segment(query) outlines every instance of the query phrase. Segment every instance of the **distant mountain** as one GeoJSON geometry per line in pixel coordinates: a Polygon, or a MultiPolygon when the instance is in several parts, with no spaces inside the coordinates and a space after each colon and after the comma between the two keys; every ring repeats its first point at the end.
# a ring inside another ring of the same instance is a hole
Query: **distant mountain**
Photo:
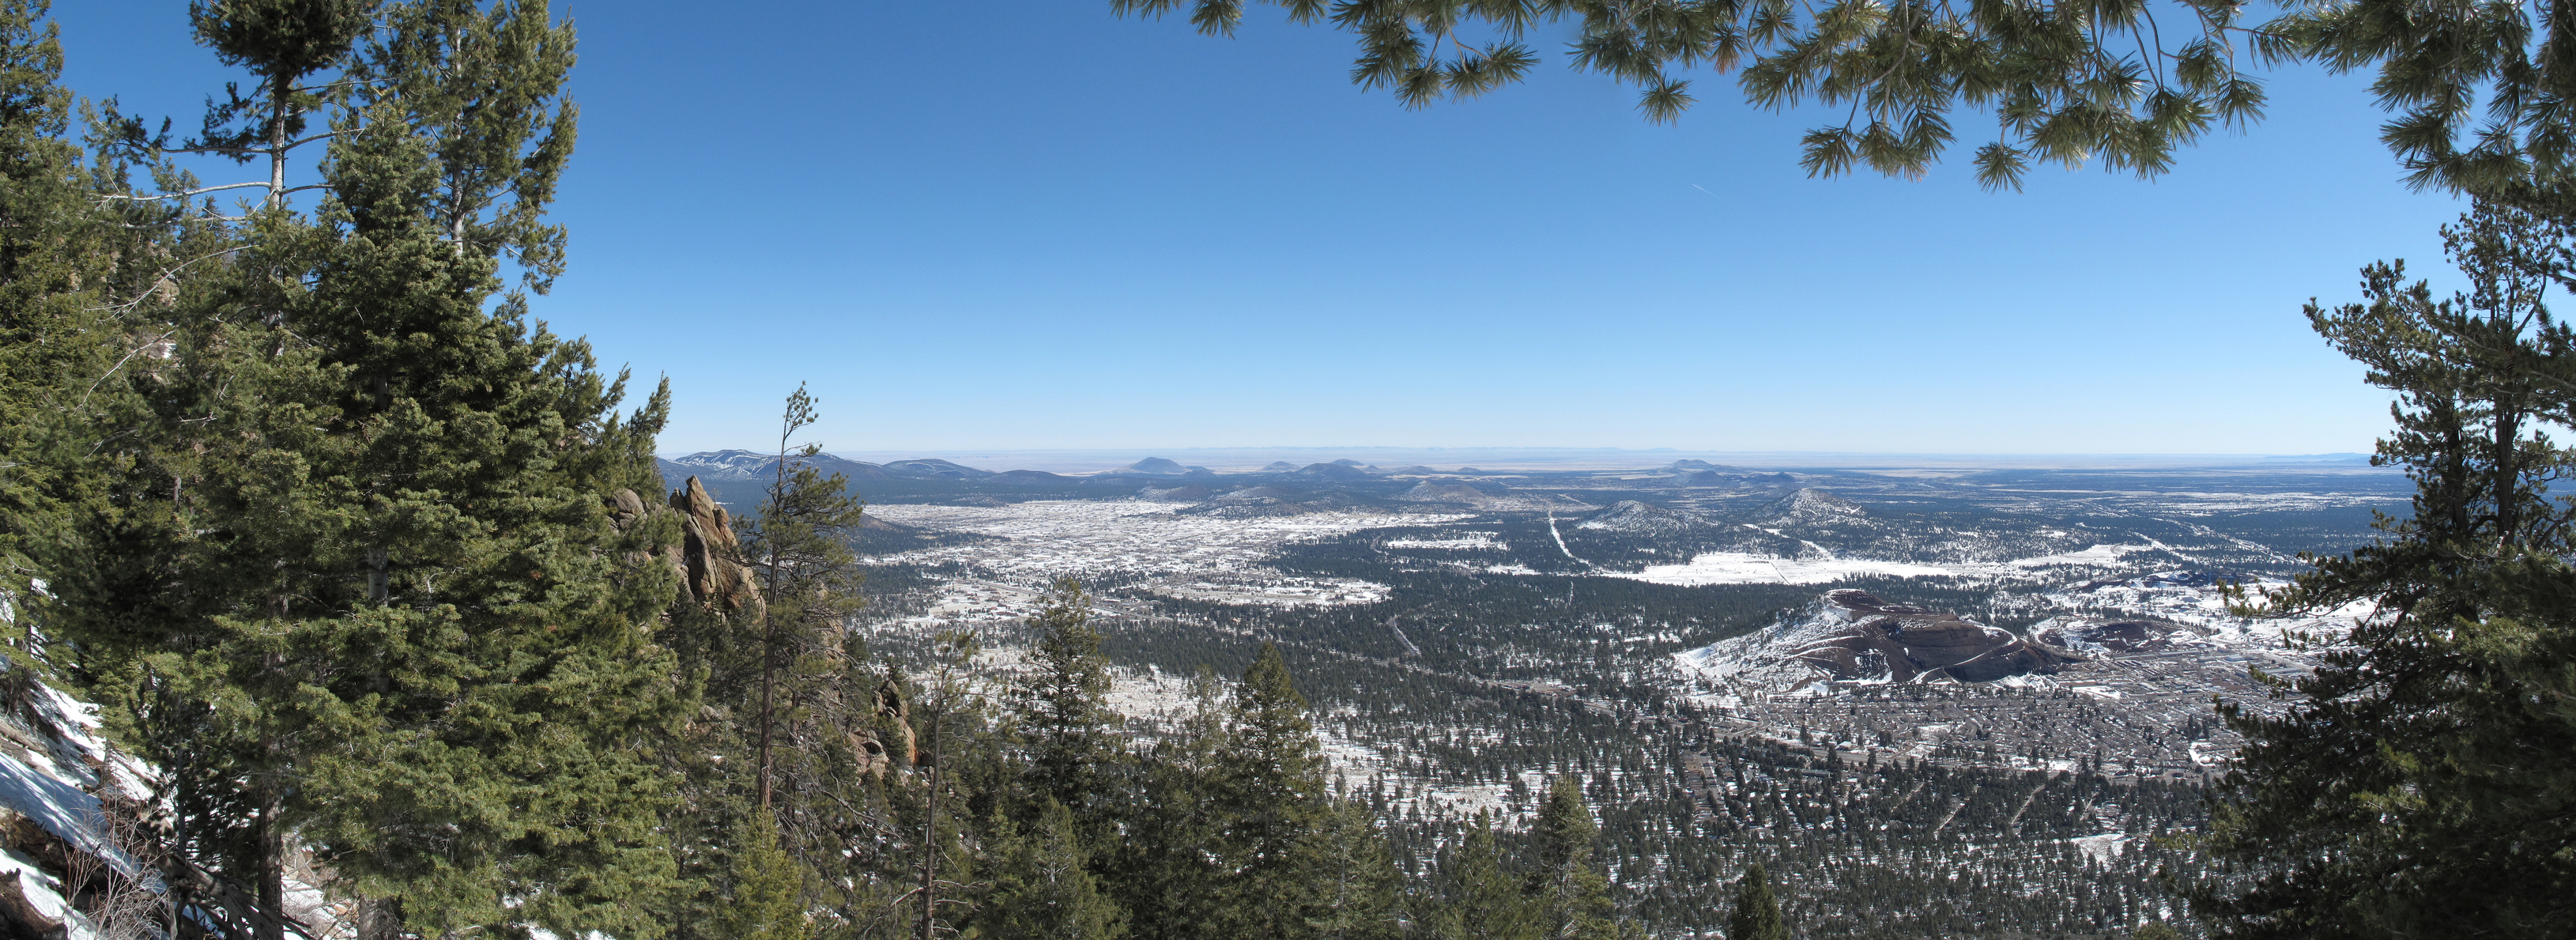
{"type": "Polygon", "coordinates": [[[1777,525],[1830,523],[1867,518],[1868,512],[1856,503],[1815,488],[1802,488],[1770,504],[1764,511],[1777,525]]]}
{"type": "Polygon", "coordinates": [[[1296,471],[1296,475],[1339,481],[1355,481],[1371,479],[1370,474],[1358,467],[1355,462],[1345,460],[1331,463],[1323,463],[1311,464],[1296,471]]]}
{"type": "Polygon", "coordinates": [[[1337,465],[1353,467],[1358,467],[1365,466],[1359,461],[1345,458],[1332,461],[1330,463],[1337,465]]]}
{"type": "Polygon", "coordinates": [[[913,478],[982,479],[996,476],[994,472],[963,466],[946,460],[925,458],[891,462],[882,466],[885,471],[896,476],[913,478]]]}
{"type": "Polygon", "coordinates": [[[1682,459],[1673,462],[1659,469],[1676,472],[1699,471],[1715,471],[1740,472],[1740,468],[1724,465],[1718,465],[1695,459],[1682,459]]]}
{"type": "Polygon", "coordinates": [[[1076,479],[1044,471],[1028,470],[1011,470],[995,474],[993,478],[994,482],[1029,485],[1046,485],[1076,482],[1076,479]]]}
{"type": "Polygon", "coordinates": [[[1577,523],[1575,528],[1640,534],[1673,535],[1708,528],[1709,524],[1694,516],[1632,500],[1623,500],[1577,523]]]}
{"type": "Polygon", "coordinates": [[[1173,476],[1205,476],[1214,474],[1208,468],[1196,466],[1185,466],[1168,459],[1157,457],[1149,457],[1126,466],[1106,471],[1101,475],[1169,477],[1173,476]]]}
{"type": "Polygon", "coordinates": [[[1409,502],[1437,502],[1482,505],[1498,498],[1466,483],[1425,480],[1393,498],[1409,502]]]}
{"type": "MultiPolygon", "coordinates": [[[[695,453],[657,461],[667,486],[675,488],[689,477],[696,476],[707,482],[741,482],[774,479],[778,456],[737,449],[695,453]]],[[[810,464],[826,475],[838,473],[853,481],[889,479],[896,475],[875,464],[849,460],[830,454],[820,454],[809,458],[790,455],[789,468],[810,464]]]]}
{"type": "Polygon", "coordinates": [[[1263,472],[1293,472],[1299,469],[1297,465],[1284,461],[1275,461],[1259,469],[1263,472]]]}

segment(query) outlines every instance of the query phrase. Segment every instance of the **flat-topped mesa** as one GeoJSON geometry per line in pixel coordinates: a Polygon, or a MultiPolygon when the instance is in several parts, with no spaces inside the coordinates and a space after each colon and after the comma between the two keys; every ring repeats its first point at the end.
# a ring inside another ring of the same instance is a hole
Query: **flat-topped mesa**
{"type": "Polygon", "coordinates": [[[1842,589],[1827,593],[1826,604],[1841,611],[1848,622],[1840,629],[1824,631],[1801,644],[1788,658],[1816,666],[1834,680],[1877,680],[1907,682],[1947,677],[1964,682],[1984,682],[2035,672],[2048,672],[2073,660],[2061,652],[2034,645],[2005,630],[1915,606],[1889,603],[1860,590],[1842,589]]]}

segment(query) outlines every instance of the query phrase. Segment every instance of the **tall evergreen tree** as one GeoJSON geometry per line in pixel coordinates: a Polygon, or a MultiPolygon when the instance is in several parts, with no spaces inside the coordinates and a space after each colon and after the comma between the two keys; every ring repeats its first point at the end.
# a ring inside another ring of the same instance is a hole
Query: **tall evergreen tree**
{"type": "MultiPolygon", "coordinates": [[[[283,209],[290,192],[286,171],[292,153],[329,135],[305,136],[313,115],[341,96],[345,83],[307,84],[320,73],[347,64],[351,44],[375,25],[374,12],[379,0],[192,0],[189,10],[198,42],[214,51],[223,64],[244,69],[253,76],[254,84],[246,95],[238,83],[227,86],[225,98],[211,107],[200,135],[175,150],[219,155],[241,163],[265,161],[268,178],[261,182],[208,188],[197,192],[256,187],[262,190],[264,209],[283,209]]],[[[168,149],[166,141],[154,141],[156,148],[168,149]]]]}
{"type": "Polygon", "coordinates": [[[102,311],[109,299],[97,284],[111,266],[79,150],[65,138],[72,106],[70,93],[59,85],[64,56],[43,0],[8,0],[0,5],[0,619],[12,651],[12,674],[31,668],[35,651],[28,628],[42,545],[62,526],[69,491],[80,487],[83,474],[78,421],[121,346],[120,324],[102,311]]]}
{"type": "Polygon", "coordinates": [[[1767,871],[1759,862],[1748,865],[1738,889],[1734,911],[1729,920],[1725,940],[1789,940],[1791,935],[1769,885],[1767,871]]]}
{"type": "Polygon", "coordinates": [[[1316,940],[1376,940],[1403,935],[1402,874],[1397,869],[1382,829],[1366,807],[1342,794],[1336,797],[1317,837],[1313,903],[1304,925],[1316,940]]]}
{"type": "Polygon", "coordinates": [[[2377,544],[2327,560],[2271,600],[2281,613],[2361,612],[2347,637],[2308,637],[2323,662],[2309,677],[2267,679],[2288,705],[2269,716],[2227,705],[2226,720],[2249,741],[2226,778],[2206,850],[2253,875],[2247,886],[2200,885],[2197,901],[2223,935],[2250,937],[2564,937],[2576,934],[2567,900],[2576,889],[2576,765],[2576,649],[2575,509],[2546,490],[2571,461],[2543,432],[2576,416],[2576,337],[2547,310],[2546,291],[2576,287],[2575,242],[2564,224],[2482,201],[2444,236],[2471,289],[2443,299],[2390,263],[2363,269],[2366,303],[2308,308],[2317,331],[2369,369],[2369,382],[2397,392],[2395,433],[2381,441],[2373,462],[2404,467],[2418,484],[2411,517],[2384,520],[2377,544]]]}
{"type": "Polygon", "coordinates": [[[1114,896],[1129,916],[1131,935],[1152,940],[1224,935],[1220,917],[1227,901],[1222,889],[1228,870],[1216,854],[1227,816],[1217,808],[1224,765],[1221,756],[1232,747],[1224,682],[1203,667],[1189,682],[1190,708],[1172,730],[1140,755],[1137,785],[1117,809],[1124,826],[1123,838],[1111,847],[1108,883],[1114,896]]]}
{"type": "Polygon", "coordinates": [[[1107,659],[1100,651],[1102,633],[1090,624],[1091,601],[1077,579],[1060,577],[1047,593],[1041,611],[1027,622],[1038,637],[1028,657],[1028,667],[1010,693],[1028,750],[1027,782],[1034,793],[1065,806],[1080,819],[1102,804],[1100,789],[1120,754],[1113,736],[1122,720],[1105,701],[1111,686],[1107,659]]]}
{"type": "Polygon", "coordinates": [[[973,923],[983,936],[1061,940],[1107,940],[1124,935],[1123,914],[1099,888],[1088,866],[1088,853],[1082,848],[1080,831],[1069,808],[1044,796],[1029,827],[1018,827],[1005,817],[993,821],[988,837],[999,857],[987,900],[973,923]]]}
{"type": "Polygon", "coordinates": [[[1509,872],[1489,815],[1480,811],[1450,854],[1443,867],[1447,902],[1434,922],[1443,940],[1538,940],[1546,936],[1542,910],[1525,889],[1524,883],[1509,872]]]}
{"type": "Polygon", "coordinates": [[[722,906],[710,933],[725,940],[803,940],[811,934],[806,919],[806,869],[780,847],[776,822],[756,814],[745,819],[730,874],[730,895],[722,906]]]}
{"type": "MultiPolygon", "coordinates": [[[[119,453],[115,496],[88,528],[93,562],[63,579],[69,632],[107,673],[137,676],[125,702],[162,763],[205,788],[237,781],[246,794],[235,835],[199,830],[197,846],[258,885],[263,908],[280,909],[286,856],[299,845],[328,860],[341,889],[374,899],[420,935],[515,923],[646,938],[659,928],[632,902],[662,892],[669,859],[653,830],[667,783],[643,749],[650,733],[680,714],[669,662],[650,635],[675,586],[666,567],[645,562],[655,530],[613,524],[613,496],[655,481],[650,442],[667,409],[667,393],[621,417],[622,380],[600,375],[586,346],[529,326],[527,294],[501,289],[505,253],[536,290],[552,276],[563,232],[540,221],[571,144],[571,113],[559,96],[573,37],[540,2],[415,1],[391,7],[357,56],[349,108],[335,117],[320,208],[304,217],[273,203],[258,213],[223,282],[191,293],[172,363],[145,388],[156,423],[119,453]]],[[[355,35],[321,1],[201,7],[219,48],[264,77],[308,73],[323,35],[355,35]],[[307,43],[276,42],[273,27],[311,28],[307,43]],[[224,18],[245,9],[281,12],[282,19],[224,18]]]]}
{"type": "Polygon", "coordinates": [[[1599,834],[1576,777],[1568,775],[1555,778],[1538,812],[1532,834],[1537,844],[1538,863],[1526,880],[1527,890],[1536,902],[1545,940],[1605,940],[1616,935],[1609,881],[1594,860],[1594,844],[1599,834]]]}
{"type": "Polygon", "coordinates": [[[1216,848],[1227,867],[1223,905],[1241,936],[1271,938],[1303,935],[1303,919],[1316,900],[1317,837],[1327,812],[1322,751],[1306,715],[1308,703],[1295,689],[1278,647],[1265,643],[1237,686],[1230,732],[1219,755],[1215,808],[1222,820],[1216,848]]]}
{"type": "MultiPolygon", "coordinates": [[[[812,463],[821,445],[789,446],[793,435],[816,420],[814,401],[801,385],[787,401],[773,483],[757,512],[737,519],[743,557],[757,573],[763,595],[748,646],[756,654],[757,695],[737,704],[753,718],[751,736],[756,802],[766,809],[775,803],[779,785],[801,791],[830,784],[839,769],[853,762],[845,738],[874,702],[846,665],[864,655],[844,629],[847,618],[861,606],[860,575],[852,548],[865,509],[841,474],[823,475],[812,463]]],[[[803,821],[807,800],[799,797],[787,816],[803,821]]]]}

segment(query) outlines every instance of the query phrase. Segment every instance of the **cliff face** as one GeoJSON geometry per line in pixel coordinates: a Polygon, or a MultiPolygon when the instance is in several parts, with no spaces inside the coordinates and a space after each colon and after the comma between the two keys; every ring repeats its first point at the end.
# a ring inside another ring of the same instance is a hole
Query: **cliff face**
{"type": "MultiPolygon", "coordinates": [[[[741,555],[740,544],[731,529],[728,512],[712,498],[696,476],[668,495],[667,506],[648,507],[634,491],[621,489],[611,497],[614,525],[623,532],[649,519],[676,515],[682,536],[679,543],[661,547],[654,556],[670,567],[680,583],[679,597],[728,614],[749,610],[754,617],[766,609],[756,581],[741,555]]],[[[643,565],[649,559],[640,552],[629,559],[643,565]]]]}
{"type": "Polygon", "coordinates": [[[1833,590],[1795,621],[1678,655],[1679,663],[1700,676],[1790,691],[1824,681],[1909,682],[1941,681],[1988,682],[2013,676],[2050,672],[2081,657],[2066,650],[2033,644],[2007,631],[1920,607],[1888,603],[1861,590],[1833,590]]]}
{"type": "Polygon", "coordinates": [[[728,613],[747,610],[756,616],[765,606],[755,579],[741,557],[741,546],[731,529],[728,512],[712,498],[696,476],[689,477],[684,487],[673,491],[668,499],[672,509],[680,514],[683,533],[678,560],[684,583],[695,601],[728,613]]]}

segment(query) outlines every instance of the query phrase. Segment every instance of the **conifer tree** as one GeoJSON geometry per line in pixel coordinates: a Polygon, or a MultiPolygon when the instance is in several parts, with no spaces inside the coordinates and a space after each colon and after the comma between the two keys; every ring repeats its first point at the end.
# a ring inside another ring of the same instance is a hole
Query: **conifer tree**
{"type": "MultiPolygon", "coordinates": [[[[648,736],[680,713],[669,662],[649,633],[675,588],[667,567],[646,562],[654,527],[619,528],[609,510],[618,491],[654,485],[651,439],[667,410],[667,393],[622,416],[623,379],[600,375],[586,347],[529,325],[527,294],[501,289],[505,253],[531,289],[544,289],[563,233],[540,220],[571,143],[571,113],[559,97],[573,38],[541,2],[416,1],[391,7],[350,68],[361,78],[334,124],[320,208],[304,216],[273,204],[257,212],[222,282],[189,292],[173,360],[147,388],[154,425],[125,442],[109,505],[88,528],[89,567],[64,578],[68,631],[107,674],[136,676],[124,705],[159,759],[196,787],[243,786],[241,811],[200,817],[192,851],[257,884],[262,908],[282,907],[282,871],[291,842],[330,859],[341,889],[372,898],[414,933],[439,934],[510,922],[648,938],[658,929],[633,902],[665,891],[668,860],[653,829],[669,786],[643,749],[648,736]]],[[[243,63],[269,79],[330,56],[266,40],[221,50],[271,49],[279,58],[243,63]]],[[[204,9],[323,10],[322,1],[204,9]]]]}
{"type": "Polygon", "coordinates": [[[1216,848],[1230,870],[1224,887],[1225,908],[1239,926],[1239,936],[1273,938],[1299,935],[1305,910],[1315,902],[1316,836],[1326,814],[1322,753],[1306,714],[1309,705],[1295,689],[1278,647],[1265,643],[1238,685],[1227,746],[1219,752],[1216,810],[1223,820],[1216,848]]]}
{"type": "Polygon", "coordinates": [[[1228,899],[1222,890],[1228,869],[1215,855],[1227,816],[1217,808],[1224,754],[1233,746],[1224,682],[1203,667],[1189,682],[1190,709],[1174,729],[1140,756],[1137,789],[1118,809],[1127,830],[1113,847],[1108,882],[1114,896],[1129,916],[1131,936],[1156,939],[1222,935],[1221,912],[1228,899]]]}
{"type": "Polygon", "coordinates": [[[1402,936],[1402,875],[1396,868],[1383,832],[1366,807],[1339,793],[1319,832],[1313,905],[1305,926],[1317,940],[1372,940],[1402,936]]]}
{"type": "Polygon", "coordinates": [[[1081,847],[1079,827],[1068,807],[1043,796],[1030,825],[1018,828],[1006,816],[993,821],[989,838],[1001,856],[985,906],[974,921],[982,935],[996,937],[1057,938],[1064,940],[1107,940],[1124,935],[1123,914],[1100,889],[1088,868],[1088,853],[1081,847]]]}
{"type": "Polygon", "coordinates": [[[26,620],[38,597],[32,590],[43,547],[63,525],[67,499],[84,483],[78,422],[117,355],[120,323],[102,311],[109,299],[96,287],[111,266],[78,151],[65,137],[72,105],[70,93],[58,84],[64,57],[44,0],[0,1],[0,614],[10,647],[13,680],[35,663],[26,620]]]}
{"type": "Polygon", "coordinates": [[[861,606],[860,576],[850,544],[861,522],[864,504],[850,494],[843,474],[823,475],[810,461],[821,452],[819,443],[791,448],[788,441],[817,418],[812,397],[801,387],[787,399],[774,480],[757,512],[736,519],[742,553],[758,574],[763,597],[745,647],[755,652],[757,687],[749,700],[729,703],[751,718],[750,740],[756,804],[778,808],[781,816],[808,831],[801,847],[838,855],[842,836],[813,830],[818,802],[832,802],[841,795],[815,793],[816,788],[832,788],[856,758],[847,744],[848,734],[866,720],[875,702],[848,665],[865,656],[843,629],[847,618],[861,606]]]}
{"type": "Polygon", "coordinates": [[[731,895],[721,907],[712,934],[725,940],[803,940],[810,935],[805,908],[807,870],[780,847],[775,821],[754,816],[743,822],[741,844],[736,847],[731,873],[731,895]]]}
{"type": "Polygon", "coordinates": [[[2365,303],[2308,308],[2318,332],[2369,369],[2370,382],[2397,392],[2395,433],[2381,441],[2374,462],[2405,467],[2418,485],[2411,517],[2384,520],[2377,544],[2327,560],[2271,600],[2277,612],[2322,614],[2358,607],[2348,637],[2310,637],[2323,663],[2308,677],[2266,680],[2290,702],[2275,715],[2224,706],[2225,719],[2249,741],[2226,778],[2205,849],[2252,875],[2248,882],[2198,885],[2195,902],[2222,935],[2248,937],[2573,936],[2565,899],[2576,892],[2576,861],[2559,849],[2576,838],[2576,716],[2558,704],[2576,692],[2576,579],[2565,560],[2576,552],[2576,510],[2546,492],[2568,459],[2542,431],[2576,409],[2576,337],[2546,309],[2545,291],[2576,286],[2570,232],[2561,224],[2482,201],[2444,236],[2471,289],[2443,299],[2390,263],[2364,269],[2365,303]]]}
{"type": "Polygon", "coordinates": [[[1728,922],[1726,940],[1789,940],[1791,935],[1768,883],[1767,872],[1759,862],[1748,865],[1738,889],[1735,909],[1728,922]]]}
{"type": "Polygon", "coordinates": [[[1011,692],[1028,750],[1027,782],[1034,793],[1063,805],[1080,819],[1099,806],[1105,771],[1120,756],[1112,736],[1122,720],[1105,701],[1111,685],[1106,657],[1101,654],[1102,633],[1089,623],[1091,602],[1078,580],[1068,576],[1057,580],[1045,598],[1042,610],[1027,623],[1039,635],[1028,657],[1029,668],[1011,692]]]}
{"type": "Polygon", "coordinates": [[[291,153],[328,135],[305,137],[312,115],[340,96],[341,83],[307,84],[308,79],[347,62],[351,44],[374,26],[375,0],[192,0],[189,11],[197,41],[212,50],[224,64],[241,68],[253,75],[254,86],[246,96],[238,84],[228,85],[224,100],[209,109],[201,135],[177,149],[155,140],[155,148],[219,155],[241,163],[264,160],[268,178],[260,183],[207,188],[197,193],[254,186],[263,190],[263,208],[282,209],[288,197],[287,168],[291,153]]]}
{"type": "Polygon", "coordinates": [[[1539,940],[1546,935],[1542,911],[1507,868],[1489,815],[1481,810],[1451,853],[1442,870],[1447,883],[1447,902],[1436,921],[1442,940],[1539,940]]]}
{"type": "Polygon", "coordinates": [[[1533,833],[1537,842],[1538,864],[1527,879],[1527,891],[1536,902],[1545,940],[1606,940],[1616,934],[1609,883],[1592,856],[1598,831],[1575,776],[1560,776],[1553,780],[1537,815],[1533,833]]]}

